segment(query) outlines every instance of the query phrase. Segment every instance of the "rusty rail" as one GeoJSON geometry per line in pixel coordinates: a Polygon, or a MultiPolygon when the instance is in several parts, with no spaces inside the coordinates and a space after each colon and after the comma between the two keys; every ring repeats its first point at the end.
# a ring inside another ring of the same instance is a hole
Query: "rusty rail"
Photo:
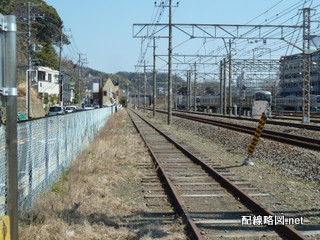
{"type": "MultiPolygon", "coordinates": [[[[294,135],[279,132],[268,130],[264,130],[264,131],[261,137],[272,140],[287,144],[304,148],[315,151],[320,151],[320,139],[315,139],[294,135]]],[[[173,116],[195,121],[208,124],[219,126],[225,128],[236,131],[252,135],[255,131],[255,127],[245,127],[241,125],[220,121],[211,119],[207,119],[196,116],[184,115],[186,114],[173,113],[173,116]]]]}
{"type": "MultiPolygon", "coordinates": [[[[268,210],[264,208],[255,200],[239,188],[233,183],[213,168],[194,155],[187,149],[178,143],[173,139],[164,133],[154,125],[139,115],[135,111],[134,113],[174,145],[194,162],[200,165],[203,169],[226,189],[231,192],[234,197],[239,199],[246,207],[250,209],[255,213],[264,216],[276,216],[273,212],[268,210]]],[[[158,168],[170,189],[170,191],[177,204],[179,211],[184,217],[187,224],[191,230],[193,238],[191,239],[203,239],[201,234],[199,230],[194,223],[181,199],[178,194],[175,187],[165,172],[161,163],[157,159],[151,148],[151,147],[143,136],[139,129],[132,118],[132,120],[136,128],[139,132],[144,140],[151,154],[153,159],[157,162],[158,168]]],[[[273,226],[280,236],[281,235],[292,240],[303,240],[307,239],[299,232],[292,227],[284,225],[277,225],[273,226]]]]}

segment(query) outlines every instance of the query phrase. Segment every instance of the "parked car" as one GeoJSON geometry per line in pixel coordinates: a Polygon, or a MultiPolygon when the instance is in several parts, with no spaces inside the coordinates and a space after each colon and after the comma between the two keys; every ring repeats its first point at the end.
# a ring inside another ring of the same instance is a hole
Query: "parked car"
{"type": "Polygon", "coordinates": [[[69,113],[73,112],[76,108],[76,106],[66,106],[65,109],[66,112],[69,113]]]}
{"type": "Polygon", "coordinates": [[[94,109],[96,109],[100,108],[100,105],[98,103],[94,103],[93,105],[94,109]]]}
{"type": "Polygon", "coordinates": [[[89,104],[85,104],[84,103],[83,108],[87,110],[91,110],[94,109],[93,105],[89,104]]]}
{"type": "Polygon", "coordinates": [[[86,111],[86,109],[82,108],[76,108],[72,111],[75,112],[86,111]]]}
{"type": "Polygon", "coordinates": [[[52,116],[62,114],[66,113],[64,111],[64,110],[63,106],[51,106],[49,109],[48,116],[52,116]]]}
{"type": "Polygon", "coordinates": [[[110,107],[115,105],[112,103],[107,103],[102,105],[104,106],[102,107],[110,107]]]}

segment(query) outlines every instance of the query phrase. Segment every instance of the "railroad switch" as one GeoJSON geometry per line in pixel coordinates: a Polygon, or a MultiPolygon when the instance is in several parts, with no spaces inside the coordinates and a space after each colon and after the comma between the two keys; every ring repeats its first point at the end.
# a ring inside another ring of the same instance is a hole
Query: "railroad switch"
{"type": "Polygon", "coordinates": [[[251,161],[252,156],[257,144],[258,144],[259,139],[264,128],[264,126],[267,120],[267,117],[265,113],[262,113],[261,118],[260,118],[258,126],[253,137],[250,145],[248,150],[248,154],[244,161],[242,165],[247,165],[251,166],[255,164],[251,161]]]}
{"type": "Polygon", "coordinates": [[[10,234],[10,221],[9,216],[0,216],[0,240],[9,240],[11,239],[10,234]]]}

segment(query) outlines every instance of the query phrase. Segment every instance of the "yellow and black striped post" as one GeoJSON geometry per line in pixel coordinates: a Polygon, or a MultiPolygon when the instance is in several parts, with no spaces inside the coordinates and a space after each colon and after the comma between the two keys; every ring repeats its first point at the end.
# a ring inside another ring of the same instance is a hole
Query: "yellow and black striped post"
{"type": "Polygon", "coordinates": [[[248,155],[245,160],[243,164],[244,165],[253,165],[253,163],[251,160],[251,158],[258,142],[262,132],[265,124],[267,121],[267,117],[265,113],[262,113],[261,118],[260,118],[258,126],[253,137],[250,145],[248,151],[248,155]]]}
{"type": "Polygon", "coordinates": [[[10,220],[9,216],[0,216],[0,240],[9,240],[11,239],[10,230],[10,220]]]}

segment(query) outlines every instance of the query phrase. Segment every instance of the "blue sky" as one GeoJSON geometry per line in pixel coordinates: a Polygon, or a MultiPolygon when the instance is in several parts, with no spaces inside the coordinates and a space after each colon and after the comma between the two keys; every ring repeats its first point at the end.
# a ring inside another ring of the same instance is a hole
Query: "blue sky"
{"type": "MultiPolygon", "coordinates": [[[[105,0],[46,0],[47,4],[52,6],[56,9],[63,21],[65,29],[71,29],[72,46],[64,46],[64,55],[76,62],[77,60],[77,53],[85,53],[88,61],[88,66],[94,69],[110,73],[114,73],[118,71],[134,71],[140,54],[140,39],[132,38],[132,25],[135,23],[151,23],[153,15],[157,9],[154,6],[155,0],[140,0],[136,1],[128,0],[119,0],[115,1],[105,0]]],[[[196,0],[180,0],[178,8],[174,8],[173,23],[196,23],[219,24],[245,24],[257,17],[251,24],[261,24],[268,21],[272,17],[296,3],[300,3],[305,1],[290,0],[196,0]],[[270,8],[278,3],[278,5],[270,10],[270,8]]],[[[159,54],[166,54],[167,44],[167,40],[162,39],[157,42],[159,54]]],[[[188,45],[186,49],[194,48],[195,50],[201,48],[201,42],[197,41],[188,45]]],[[[168,19],[168,12],[167,8],[161,20],[164,24],[168,19]]],[[[209,51],[210,46],[202,42],[203,48],[201,51],[209,51]]],[[[311,4],[316,5],[312,0],[307,1],[308,6],[311,4]]],[[[298,9],[291,11],[292,15],[297,14],[298,9]]],[[[295,20],[291,20],[288,24],[296,24],[295,20]]],[[[147,57],[151,54],[151,47],[148,51],[147,57]]],[[[186,53],[182,47],[179,53],[186,53]]],[[[291,16],[284,16],[284,19],[289,19],[291,16]]],[[[178,40],[172,44],[178,44],[178,40]]],[[[150,63],[150,57],[146,61],[150,63]]],[[[67,35],[71,33],[66,32],[67,35]]]]}

